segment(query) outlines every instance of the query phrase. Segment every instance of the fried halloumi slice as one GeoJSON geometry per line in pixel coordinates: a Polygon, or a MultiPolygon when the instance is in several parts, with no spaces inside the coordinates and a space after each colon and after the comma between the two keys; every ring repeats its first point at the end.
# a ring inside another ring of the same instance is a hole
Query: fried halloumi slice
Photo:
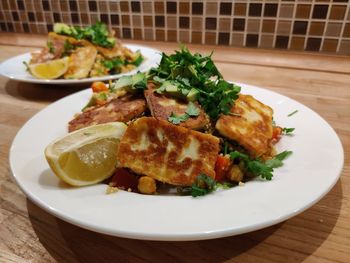
{"type": "Polygon", "coordinates": [[[97,51],[95,47],[93,46],[83,46],[85,47],[80,47],[75,50],[71,55],[70,57],[68,69],[64,76],[65,79],[79,79],[87,77],[95,61],[97,55],[97,51]]]}
{"type": "MultiPolygon", "coordinates": [[[[144,91],[145,99],[146,97],[147,104],[153,117],[155,117],[159,119],[168,120],[168,117],[173,113],[179,116],[185,114],[188,107],[188,102],[184,102],[155,92],[155,87],[153,83],[149,83],[147,90],[144,91]]],[[[202,130],[208,126],[210,122],[209,118],[207,115],[197,102],[193,102],[200,111],[199,115],[195,117],[191,117],[187,120],[178,125],[191,129],[198,130],[202,130]]]]}
{"type": "Polygon", "coordinates": [[[86,111],[79,114],[72,120],[68,124],[68,128],[69,132],[93,125],[98,124],[118,121],[123,122],[127,122],[135,118],[141,116],[145,112],[146,108],[146,102],[144,98],[127,94],[122,97],[113,99],[105,104],[100,106],[96,106],[86,111]]]}
{"type": "Polygon", "coordinates": [[[250,95],[246,95],[240,94],[231,110],[231,114],[225,115],[221,115],[216,124],[216,128],[220,134],[230,139],[235,141],[248,150],[251,156],[257,157],[267,153],[271,150],[270,143],[273,131],[272,121],[273,115],[273,110],[268,106],[260,102],[250,95]]]}
{"type": "Polygon", "coordinates": [[[118,159],[121,167],[126,167],[137,173],[146,175],[159,181],[174,185],[187,186],[192,184],[197,176],[203,173],[215,179],[215,173],[214,169],[216,160],[219,150],[219,140],[217,137],[174,125],[166,121],[157,119],[152,117],[143,117],[130,124],[120,142],[118,152],[118,159]]]}

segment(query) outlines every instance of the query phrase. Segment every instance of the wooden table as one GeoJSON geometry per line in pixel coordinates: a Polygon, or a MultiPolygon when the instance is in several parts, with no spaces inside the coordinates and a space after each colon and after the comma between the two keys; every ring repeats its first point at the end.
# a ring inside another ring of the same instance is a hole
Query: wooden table
{"type": "MultiPolygon", "coordinates": [[[[29,118],[50,103],[87,86],[73,87],[50,86],[21,83],[0,77],[0,241],[0,262],[168,262],[303,262],[350,262],[350,57],[235,48],[211,46],[201,46],[189,45],[190,49],[208,54],[213,48],[215,52],[214,59],[226,79],[259,86],[278,92],[297,100],[314,110],[330,123],[341,139],[345,152],[345,165],[340,179],[331,191],[318,203],[306,211],[280,224],[257,231],[237,236],[205,241],[189,242],[161,242],[132,240],[104,235],[82,229],[54,217],[27,199],[11,178],[8,156],[10,145],[16,133],[29,118]]],[[[45,44],[45,36],[0,33],[0,61],[22,53],[32,51],[45,44]]],[[[131,42],[150,46],[169,53],[179,47],[175,44],[151,42],[131,42]]]]}

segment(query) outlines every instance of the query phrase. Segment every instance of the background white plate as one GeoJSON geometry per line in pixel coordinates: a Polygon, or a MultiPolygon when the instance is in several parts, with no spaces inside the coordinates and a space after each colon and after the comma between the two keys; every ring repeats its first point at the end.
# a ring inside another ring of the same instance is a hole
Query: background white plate
{"type": "Polygon", "coordinates": [[[241,93],[251,94],[274,109],[274,118],[277,124],[283,127],[295,127],[294,136],[284,136],[277,146],[278,151],[291,150],[295,153],[285,161],[284,167],[276,169],[272,181],[255,180],[247,183],[243,186],[221,191],[199,198],[194,198],[187,196],[150,196],[120,191],[115,194],[105,195],[106,185],[101,184],[89,187],[71,188],[63,185],[50,170],[44,156],[44,149],[51,141],[67,132],[67,123],[86,103],[90,96],[90,90],[84,90],[55,102],[30,119],[17,134],[10,150],[10,164],[15,180],[27,196],[37,204],[57,217],[82,227],[99,232],[123,237],[152,240],[193,240],[208,239],[239,234],[263,228],[283,221],[303,211],[321,199],[333,186],[340,176],[344,159],[343,149],[340,140],[329,124],[313,111],[299,103],[282,95],[260,88],[244,85],[241,93]],[[299,111],[292,116],[286,116],[295,110],[299,111]]]}
{"type": "Polygon", "coordinates": [[[130,72],[99,77],[79,79],[60,79],[48,80],[38,79],[31,75],[26,69],[26,67],[23,63],[24,61],[28,63],[31,57],[30,53],[23,54],[9,59],[0,64],[0,74],[11,79],[26,82],[44,84],[69,84],[88,83],[96,81],[106,81],[111,79],[115,79],[119,78],[124,75],[129,75],[134,74],[138,71],[144,72],[150,69],[150,68],[158,65],[161,59],[161,51],[147,47],[138,45],[128,44],[124,45],[134,52],[140,50],[141,54],[146,58],[142,63],[142,64],[130,72]]]}

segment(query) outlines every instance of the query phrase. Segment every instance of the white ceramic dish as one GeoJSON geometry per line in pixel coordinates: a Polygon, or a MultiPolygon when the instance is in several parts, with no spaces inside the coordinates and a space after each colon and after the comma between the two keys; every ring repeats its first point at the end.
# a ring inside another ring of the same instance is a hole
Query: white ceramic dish
{"type": "Polygon", "coordinates": [[[23,62],[29,62],[31,56],[29,52],[9,59],[0,64],[0,74],[11,79],[19,81],[42,84],[69,84],[90,83],[96,81],[106,81],[111,79],[115,79],[119,78],[124,75],[129,75],[134,74],[138,71],[144,72],[148,70],[152,67],[157,66],[161,59],[161,52],[155,49],[143,46],[130,44],[126,44],[124,45],[133,51],[141,50],[140,51],[145,58],[142,64],[130,72],[99,77],[79,79],[58,79],[50,80],[38,79],[31,75],[26,69],[26,67],[23,62]]]}
{"type": "Polygon", "coordinates": [[[340,140],[329,124],[313,111],[299,103],[282,95],[263,89],[243,84],[242,93],[251,94],[274,109],[276,123],[284,127],[295,127],[294,136],[284,136],[277,146],[278,151],[292,150],[293,154],[286,160],[283,167],[276,169],[272,181],[254,180],[240,187],[218,191],[204,197],[194,198],[187,196],[149,196],[123,191],[113,194],[105,195],[106,185],[101,184],[89,187],[75,188],[64,186],[50,170],[43,153],[47,144],[57,137],[67,133],[67,123],[85,104],[90,96],[90,90],[84,90],[55,102],[37,114],[26,123],[17,134],[10,150],[10,165],[15,179],[25,194],[33,201],[41,207],[56,216],[71,223],[94,231],[122,237],[150,240],[194,240],[209,239],[239,234],[263,228],[283,221],[302,212],[320,200],[336,183],[341,173],[344,159],[343,149],[340,140]],[[287,115],[295,110],[299,111],[295,114],[289,117],[287,115]]]}

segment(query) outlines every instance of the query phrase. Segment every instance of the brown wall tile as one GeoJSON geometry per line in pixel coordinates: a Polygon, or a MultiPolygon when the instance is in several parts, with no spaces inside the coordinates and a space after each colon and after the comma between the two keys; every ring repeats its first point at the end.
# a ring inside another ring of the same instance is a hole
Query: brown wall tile
{"type": "Polygon", "coordinates": [[[304,50],[305,41],[305,37],[299,37],[293,36],[291,40],[291,42],[290,49],[295,50],[304,50]]]}
{"type": "Polygon", "coordinates": [[[139,15],[132,15],[133,26],[137,27],[141,27],[142,25],[141,16],[139,15]]]}
{"type": "Polygon", "coordinates": [[[182,14],[186,14],[186,15],[190,13],[190,3],[186,2],[180,2],[179,5],[179,13],[182,14]]]}
{"type": "Polygon", "coordinates": [[[151,14],[153,9],[152,4],[152,2],[150,2],[142,1],[142,7],[143,13],[151,14]]]}
{"type": "Polygon", "coordinates": [[[322,51],[329,52],[336,52],[337,47],[338,43],[338,40],[336,39],[325,39],[323,43],[322,50],[322,51]]]}
{"type": "Polygon", "coordinates": [[[247,28],[248,32],[253,33],[259,33],[260,25],[260,20],[254,19],[248,19],[247,26],[247,28]]]}
{"type": "Polygon", "coordinates": [[[286,4],[282,3],[280,7],[280,11],[279,16],[282,18],[289,18],[293,17],[294,7],[294,5],[290,4],[286,4]]]}
{"type": "Polygon", "coordinates": [[[153,27],[153,17],[151,16],[144,16],[144,26],[147,27],[153,27]]]}
{"type": "Polygon", "coordinates": [[[335,20],[343,20],[345,16],[346,8],[346,6],[344,5],[333,5],[331,9],[330,15],[329,18],[335,20]]]}
{"type": "Polygon", "coordinates": [[[291,31],[291,27],[292,23],[291,21],[282,21],[280,20],[277,27],[277,34],[282,35],[289,35],[291,31]]]}
{"type": "Polygon", "coordinates": [[[192,31],[191,35],[192,43],[199,44],[203,43],[202,42],[202,32],[198,31],[192,31]]]}
{"type": "Polygon", "coordinates": [[[296,18],[309,18],[311,10],[311,5],[309,4],[298,4],[296,10],[296,18]]]}
{"type": "Polygon", "coordinates": [[[158,2],[158,1],[154,3],[154,6],[155,14],[164,14],[165,10],[164,2],[158,2]]]}
{"type": "Polygon", "coordinates": [[[218,3],[214,2],[207,2],[206,5],[206,15],[212,16],[216,16],[218,11],[218,3]]]}
{"type": "Polygon", "coordinates": [[[167,27],[170,29],[176,29],[177,27],[177,17],[175,16],[167,16],[167,27]]]}
{"type": "MultiPolygon", "coordinates": [[[[156,30],[156,34],[156,38],[154,39],[153,34],[154,33],[153,29],[150,29],[146,28],[148,29],[144,29],[144,36],[145,40],[155,40],[159,40],[159,38],[157,38],[157,37],[161,37],[161,33],[157,31],[162,31],[160,30],[156,30]]],[[[164,30],[162,30],[163,32],[163,38],[159,41],[164,41],[165,39],[164,34],[164,30]]]]}
{"type": "Polygon", "coordinates": [[[231,19],[229,18],[220,18],[219,21],[219,31],[223,31],[228,32],[226,31],[231,31],[232,26],[231,25],[231,19]]]}
{"type": "Polygon", "coordinates": [[[177,31],[175,30],[167,30],[167,41],[176,42],[177,42],[177,31]]]}
{"type": "Polygon", "coordinates": [[[343,37],[347,37],[350,38],[350,23],[346,23],[344,28],[343,37]]]}
{"type": "Polygon", "coordinates": [[[323,22],[311,22],[309,32],[310,35],[320,36],[324,34],[325,23],[323,22]]]}
{"type": "Polygon", "coordinates": [[[349,55],[350,55],[350,40],[342,40],[340,44],[339,51],[340,54],[349,55]]]}
{"type": "Polygon", "coordinates": [[[261,40],[260,47],[265,48],[273,48],[273,43],[274,37],[271,35],[264,35],[264,33],[261,37],[261,40]]]}
{"type": "Polygon", "coordinates": [[[189,31],[179,31],[179,41],[183,43],[189,43],[190,41],[190,35],[189,31]]]}
{"type": "Polygon", "coordinates": [[[325,34],[327,36],[339,37],[341,32],[342,24],[340,23],[339,23],[332,22],[328,23],[325,34]]]}
{"type": "Polygon", "coordinates": [[[192,17],[192,27],[191,25],[192,30],[196,31],[200,31],[203,30],[203,18],[201,17],[192,17]]]}
{"type": "Polygon", "coordinates": [[[232,33],[231,38],[231,44],[234,46],[240,46],[244,45],[244,34],[242,33],[232,33]]]}
{"type": "Polygon", "coordinates": [[[273,33],[275,31],[275,27],[276,21],[274,20],[263,20],[262,31],[262,32],[269,33],[273,33]]]}
{"type": "Polygon", "coordinates": [[[247,7],[245,3],[235,3],[234,6],[234,15],[239,16],[244,16],[246,15],[247,7]]]}
{"type": "Polygon", "coordinates": [[[211,45],[215,45],[216,43],[216,32],[206,32],[205,37],[205,43],[211,45]]]}

